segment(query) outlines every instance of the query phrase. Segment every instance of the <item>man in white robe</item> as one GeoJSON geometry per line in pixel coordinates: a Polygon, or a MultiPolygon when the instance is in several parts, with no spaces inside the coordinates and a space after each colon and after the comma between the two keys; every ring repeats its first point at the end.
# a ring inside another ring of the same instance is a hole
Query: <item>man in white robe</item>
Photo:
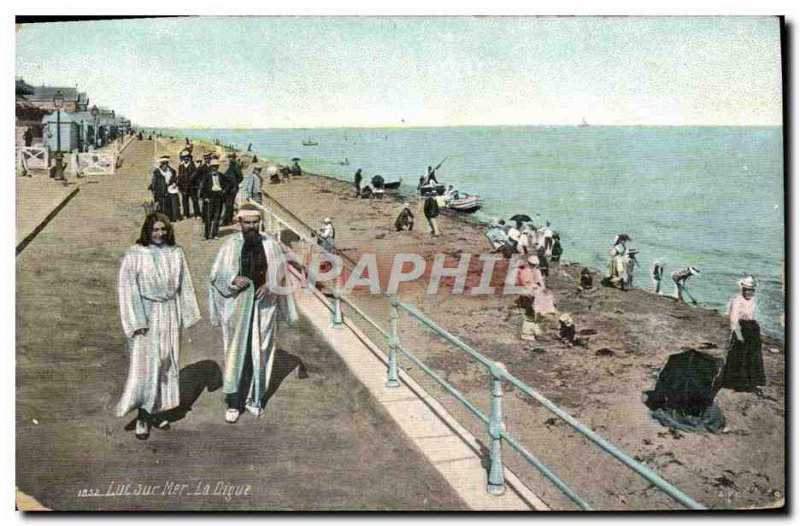
{"type": "Polygon", "coordinates": [[[121,417],[133,409],[139,409],[136,430],[137,439],[146,439],[149,433],[152,415],[178,407],[180,403],[179,388],[180,353],[180,327],[189,328],[201,318],[188,266],[182,248],[175,245],[172,227],[164,214],[154,213],[146,218],[138,244],[126,250],[119,273],[118,292],[121,323],[127,340],[127,346],[130,356],[130,367],[123,393],[115,409],[115,415],[121,417]]]}
{"type": "Polygon", "coordinates": [[[212,325],[222,327],[224,347],[223,388],[226,406],[225,420],[235,424],[244,408],[258,417],[262,414],[271,374],[275,353],[277,320],[282,319],[291,324],[298,317],[287,266],[280,243],[269,236],[259,232],[261,217],[259,210],[254,205],[244,205],[237,215],[242,231],[228,237],[217,253],[209,278],[210,318],[212,325]]]}

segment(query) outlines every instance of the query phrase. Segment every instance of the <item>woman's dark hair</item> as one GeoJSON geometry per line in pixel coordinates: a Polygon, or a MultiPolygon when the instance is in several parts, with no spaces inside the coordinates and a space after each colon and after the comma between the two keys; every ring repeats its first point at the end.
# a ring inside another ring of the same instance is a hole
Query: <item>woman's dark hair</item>
{"type": "Polygon", "coordinates": [[[174,228],[169,219],[165,214],[158,212],[147,215],[141,229],[140,237],[137,239],[136,243],[142,246],[149,246],[152,242],[152,233],[153,227],[156,222],[161,222],[165,225],[167,232],[165,240],[165,244],[169,246],[174,246],[175,244],[174,228]]]}

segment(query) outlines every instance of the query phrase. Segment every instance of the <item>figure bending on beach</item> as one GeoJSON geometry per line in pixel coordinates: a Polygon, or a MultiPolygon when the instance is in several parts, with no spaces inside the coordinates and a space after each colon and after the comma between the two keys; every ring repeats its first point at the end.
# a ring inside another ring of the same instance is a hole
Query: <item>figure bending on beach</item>
{"type": "Polygon", "coordinates": [[[697,303],[688,291],[686,283],[692,276],[700,274],[700,270],[695,267],[691,266],[685,268],[676,270],[671,273],[671,277],[675,285],[675,289],[674,298],[679,302],[684,302],[683,293],[686,293],[694,304],[697,303]]]}
{"type": "Polygon", "coordinates": [[[116,416],[121,417],[133,409],[138,409],[135,436],[143,440],[149,436],[151,423],[163,428],[169,423],[159,419],[157,414],[179,406],[180,329],[189,327],[201,319],[188,266],[182,248],[175,244],[173,227],[167,217],[160,213],[152,213],[146,218],[136,245],[126,250],[119,273],[118,294],[121,321],[130,358],[130,366],[124,390],[115,410],[116,416]]]}
{"type": "Polygon", "coordinates": [[[725,388],[740,392],[754,392],[760,395],[766,383],[761,347],[761,334],[760,327],[755,319],[757,306],[754,296],[756,284],[752,275],[738,281],[741,292],[733,296],[728,305],[728,314],[730,325],[730,337],[728,342],[725,363],[716,381],[716,388],[725,388]]]}
{"type": "Polygon", "coordinates": [[[280,244],[270,236],[260,233],[261,214],[257,207],[243,204],[237,216],[242,230],[228,237],[216,255],[209,278],[210,320],[213,326],[221,326],[223,341],[223,391],[226,408],[225,421],[234,424],[245,409],[257,416],[262,415],[275,356],[277,321],[280,317],[290,323],[298,317],[286,265],[280,244]]]}

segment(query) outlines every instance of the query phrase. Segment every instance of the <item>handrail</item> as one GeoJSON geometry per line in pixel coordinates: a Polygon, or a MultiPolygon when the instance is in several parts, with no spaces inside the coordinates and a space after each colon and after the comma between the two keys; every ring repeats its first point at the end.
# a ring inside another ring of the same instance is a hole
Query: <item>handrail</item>
{"type": "MultiPolygon", "coordinates": [[[[399,385],[396,376],[396,351],[401,352],[424,372],[433,379],[487,426],[491,442],[489,478],[486,491],[498,495],[505,491],[502,472],[502,465],[500,444],[503,439],[527,461],[552,482],[571,500],[583,509],[590,509],[589,504],[584,500],[551,470],[507,433],[502,422],[501,400],[503,395],[500,381],[506,381],[535,400],[601,449],[610,454],[624,465],[689,509],[705,509],[705,507],[662,478],[648,467],[637,461],[590,429],[582,424],[567,412],[507,371],[502,364],[492,361],[437,324],[422,312],[382,290],[381,294],[389,300],[392,308],[390,315],[391,328],[389,334],[384,330],[345,295],[340,294],[338,284],[333,290],[333,327],[340,326],[336,317],[341,318],[340,301],[344,301],[357,314],[376,329],[387,340],[390,350],[386,386],[399,385]],[[401,309],[488,369],[492,378],[492,412],[488,417],[475,406],[457,389],[426,365],[409,350],[400,344],[397,333],[397,309],[401,309]]],[[[254,201],[249,201],[277,220],[278,224],[288,227],[305,242],[316,246],[309,238],[292,228],[271,209],[254,201]]],[[[266,196],[278,207],[308,231],[315,232],[312,228],[274,199],[266,196]]],[[[342,258],[353,264],[352,260],[342,254],[342,258]]]]}

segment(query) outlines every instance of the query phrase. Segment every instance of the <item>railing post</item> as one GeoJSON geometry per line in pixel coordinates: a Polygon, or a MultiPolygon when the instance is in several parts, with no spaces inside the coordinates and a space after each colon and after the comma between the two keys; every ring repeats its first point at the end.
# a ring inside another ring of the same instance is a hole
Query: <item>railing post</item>
{"type": "Polygon", "coordinates": [[[339,277],[338,274],[333,281],[333,298],[331,326],[333,328],[340,329],[343,325],[342,312],[341,307],[339,277]]]}
{"type": "Polygon", "coordinates": [[[389,314],[390,328],[390,336],[388,340],[389,350],[389,360],[388,365],[386,387],[398,387],[400,384],[398,380],[397,369],[397,352],[399,344],[398,330],[399,308],[397,304],[392,301],[389,314]]]}
{"type": "Polygon", "coordinates": [[[490,420],[488,428],[491,443],[490,446],[490,464],[487,487],[487,492],[493,495],[504,495],[506,488],[504,481],[504,472],[502,458],[502,442],[501,433],[503,429],[502,402],[503,393],[502,386],[502,380],[500,377],[500,371],[506,371],[505,366],[499,362],[495,362],[495,366],[490,369],[492,377],[492,395],[490,420]]]}

